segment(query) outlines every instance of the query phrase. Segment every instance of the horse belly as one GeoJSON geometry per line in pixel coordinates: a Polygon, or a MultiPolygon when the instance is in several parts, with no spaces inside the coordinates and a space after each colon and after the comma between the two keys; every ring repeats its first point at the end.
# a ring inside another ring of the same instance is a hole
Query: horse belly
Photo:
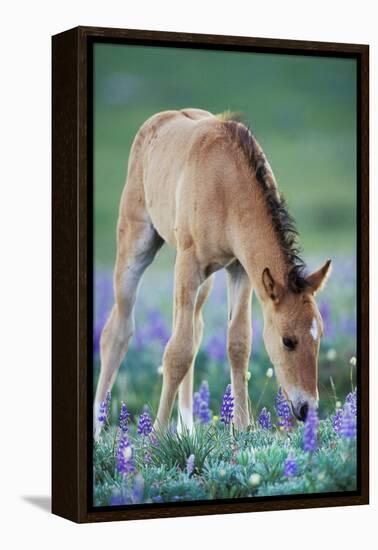
{"type": "Polygon", "coordinates": [[[187,156],[188,140],[178,133],[164,128],[148,146],[147,159],[144,174],[144,189],[148,213],[155,228],[162,238],[170,245],[176,247],[176,214],[178,189],[185,170],[187,156]]]}

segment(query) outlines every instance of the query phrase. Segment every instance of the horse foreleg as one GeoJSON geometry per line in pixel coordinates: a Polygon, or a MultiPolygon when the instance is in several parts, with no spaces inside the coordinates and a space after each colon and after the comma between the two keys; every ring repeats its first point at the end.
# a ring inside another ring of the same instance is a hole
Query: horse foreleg
{"type": "Polygon", "coordinates": [[[228,277],[229,323],[228,328],[228,354],[231,366],[232,393],[234,397],[234,423],[237,429],[244,429],[249,425],[250,421],[248,405],[248,382],[247,373],[252,341],[251,320],[251,304],[252,288],[249,278],[241,264],[237,262],[228,268],[227,267],[228,277]]]}
{"type": "Polygon", "coordinates": [[[181,430],[183,423],[191,432],[193,425],[193,381],[195,358],[199,348],[202,339],[203,329],[203,323],[202,308],[210,292],[212,285],[213,277],[209,277],[200,287],[196,301],[194,316],[194,345],[195,349],[193,361],[189,369],[179,387],[178,408],[178,429],[181,430]]]}
{"type": "Polygon", "coordinates": [[[165,427],[168,423],[179,386],[187,375],[190,376],[183,391],[183,400],[185,395],[185,402],[189,409],[191,408],[191,396],[189,397],[188,387],[192,385],[190,370],[194,360],[196,348],[196,338],[194,324],[194,316],[196,305],[198,289],[202,282],[199,266],[193,254],[189,251],[179,251],[177,255],[175,270],[174,322],[172,335],[166,347],[163,358],[163,383],[158,412],[154,428],[165,427]]]}

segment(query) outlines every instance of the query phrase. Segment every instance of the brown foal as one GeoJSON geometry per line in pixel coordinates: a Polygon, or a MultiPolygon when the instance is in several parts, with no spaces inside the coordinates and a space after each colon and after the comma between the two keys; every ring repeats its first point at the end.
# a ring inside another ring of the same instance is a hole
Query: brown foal
{"type": "Polygon", "coordinates": [[[147,120],[136,134],[130,154],[127,181],[121,199],[117,231],[117,256],[114,274],[115,303],[101,337],[101,371],[94,404],[95,434],[97,438],[100,429],[97,420],[99,406],[112,386],[134,330],[133,314],[138,286],[143,274],[163,244],[167,243],[176,249],[173,326],[172,333],[163,355],[163,384],[156,424],[164,427],[169,420],[177,393],[179,397],[179,413],[184,424],[190,429],[192,424],[193,369],[203,330],[201,310],[211,288],[211,274],[222,268],[227,269],[229,306],[227,347],[231,370],[232,391],[234,398],[234,425],[241,430],[249,424],[247,372],[251,348],[251,297],[254,290],[261,304],[264,318],[264,342],[279,382],[297,417],[304,421],[309,407],[317,405],[317,364],[322,322],[314,297],[324,284],[330,272],[330,260],[310,276],[304,274],[304,265],[298,254],[295,225],[278,190],[272,170],[261,148],[252,134],[242,123],[233,120],[231,115],[215,115],[198,109],[160,112],[147,120]]]}

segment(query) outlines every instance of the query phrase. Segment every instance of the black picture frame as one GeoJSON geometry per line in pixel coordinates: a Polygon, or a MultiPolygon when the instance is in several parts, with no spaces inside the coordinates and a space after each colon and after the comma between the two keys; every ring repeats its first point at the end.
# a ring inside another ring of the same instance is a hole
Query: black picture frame
{"type": "Polygon", "coordinates": [[[178,33],[89,27],[78,27],[53,36],[52,41],[52,249],[53,258],[52,279],[52,512],[76,522],[90,522],[182,516],[368,504],[369,500],[369,47],[365,45],[178,33]],[[357,60],[357,175],[358,337],[357,353],[358,357],[358,490],[353,492],[216,501],[135,505],[124,507],[93,508],[91,504],[92,470],[92,337],[92,261],[93,257],[92,212],[93,189],[92,112],[93,45],[100,42],[141,45],[306,55],[348,57],[357,60]]]}

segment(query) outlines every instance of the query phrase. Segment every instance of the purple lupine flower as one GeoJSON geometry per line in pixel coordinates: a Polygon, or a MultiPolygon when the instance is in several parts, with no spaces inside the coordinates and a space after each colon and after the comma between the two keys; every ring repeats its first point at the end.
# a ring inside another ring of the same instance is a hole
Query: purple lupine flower
{"type": "Polygon", "coordinates": [[[209,383],[205,380],[203,380],[200,387],[199,391],[199,395],[202,401],[206,403],[209,407],[210,399],[209,383]]]}
{"type": "Polygon", "coordinates": [[[146,437],[147,436],[151,433],[153,428],[151,418],[149,413],[146,409],[140,416],[139,419],[137,433],[146,437]]]}
{"type": "Polygon", "coordinates": [[[124,432],[128,432],[128,423],[130,418],[130,414],[125,403],[123,401],[121,404],[121,408],[119,418],[119,425],[120,429],[124,432]]]}
{"type": "Polygon", "coordinates": [[[234,399],[231,393],[231,385],[229,384],[226,389],[223,399],[220,415],[220,419],[226,426],[229,425],[233,417],[234,399]]]}
{"type": "Polygon", "coordinates": [[[346,403],[344,406],[343,414],[341,419],[341,423],[339,432],[342,437],[347,439],[351,439],[356,438],[357,432],[356,420],[356,416],[353,412],[350,403],[346,403]]]}
{"type": "Polygon", "coordinates": [[[202,401],[199,392],[195,392],[193,396],[193,415],[195,419],[198,419],[199,417],[200,408],[202,401]]]}
{"type": "Polygon", "coordinates": [[[210,397],[209,387],[207,381],[202,381],[199,392],[196,392],[193,397],[193,412],[194,418],[198,420],[204,424],[209,423],[211,419],[211,410],[209,409],[210,397]]]}
{"type": "Polygon", "coordinates": [[[357,414],[357,390],[355,389],[354,391],[349,393],[346,397],[345,402],[345,404],[349,404],[350,408],[352,414],[356,416],[357,414]]]}
{"type": "Polygon", "coordinates": [[[317,411],[314,407],[310,407],[307,416],[305,423],[304,429],[303,442],[303,447],[304,451],[308,452],[312,452],[316,451],[317,447],[317,432],[319,423],[317,411]]]}
{"type": "Polygon", "coordinates": [[[272,428],[271,417],[271,413],[264,407],[261,411],[258,417],[258,422],[261,428],[266,430],[270,430],[272,428]]]}
{"type": "Polygon", "coordinates": [[[209,408],[207,403],[203,401],[201,401],[199,405],[198,418],[198,419],[202,424],[206,424],[210,422],[211,420],[211,411],[209,408]]]}
{"type": "Polygon", "coordinates": [[[334,416],[332,418],[332,424],[334,431],[338,434],[340,433],[341,423],[343,415],[343,409],[339,408],[336,412],[334,416]]]}
{"type": "Polygon", "coordinates": [[[193,473],[195,466],[195,458],[194,454],[191,454],[188,458],[186,462],[186,469],[187,473],[189,476],[193,473]]]}
{"type": "Polygon", "coordinates": [[[349,437],[352,438],[356,436],[356,426],[357,404],[357,390],[355,389],[354,391],[349,393],[346,397],[345,402],[343,408],[337,410],[335,415],[333,416],[332,421],[333,427],[335,432],[340,435],[347,438],[349,437]]]}
{"type": "Polygon", "coordinates": [[[99,407],[98,420],[101,425],[103,425],[107,422],[110,410],[111,398],[111,393],[112,392],[108,391],[106,397],[106,399],[100,403],[99,407]]]}
{"type": "Polygon", "coordinates": [[[101,425],[105,424],[107,417],[106,401],[102,401],[99,406],[98,420],[101,425]]]}
{"type": "Polygon", "coordinates": [[[288,457],[286,459],[284,463],[284,476],[288,477],[289,478],[294,477],[297,475],[298,469],[298,465],[292,453],[290,453],[288,457]]]}
{"type": "Polygon", "coordinates": [[[120,474],[125,475],[134,473],[136,471],[134,459],[134,452],[126,433],[122,432],[119,441],[116,456],[116,464],[117,470],[120,474]]]}
{"type": "Polygon", "coordinates": [[[275,399],[275,406],[278,419],[278,424],[280,428],[287,431],[291,429],[293,423],[293,419],[290,408],[282,391],[281,387],[280,387],[275,399]]]}

